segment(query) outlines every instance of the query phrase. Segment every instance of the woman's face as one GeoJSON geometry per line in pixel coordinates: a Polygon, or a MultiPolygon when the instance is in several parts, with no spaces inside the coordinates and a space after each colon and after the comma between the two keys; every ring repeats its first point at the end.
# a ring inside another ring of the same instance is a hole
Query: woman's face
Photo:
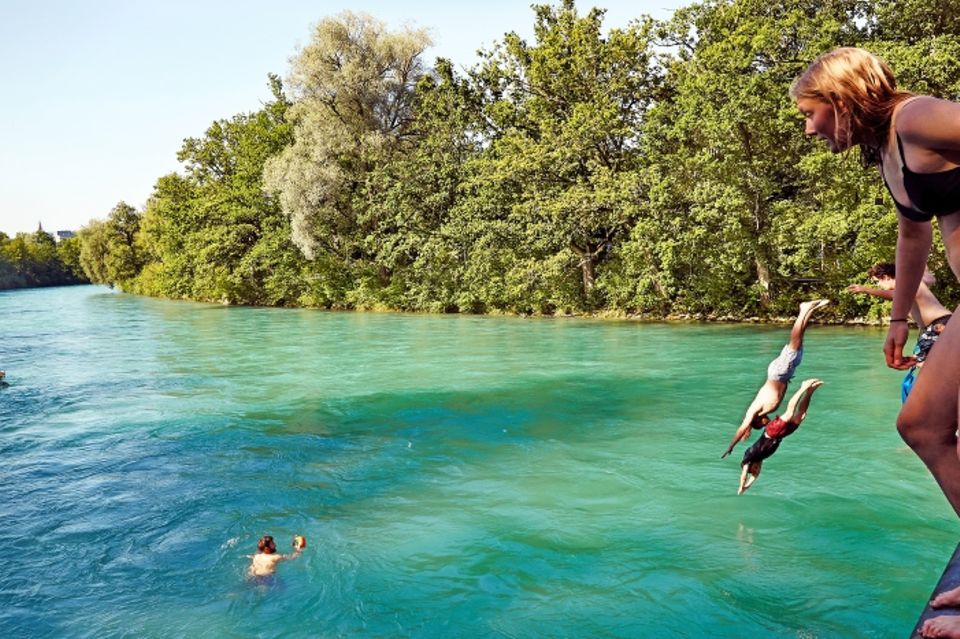
{"type": "Polygon", "coordinates": [[[837,127],[837,119],[835,109],[830,103],[814,98],[800,98],[796,103],[798,108],[805,119],[805,135],[815,135],[825,140],[833,153],[838,153],[847,149],[851,146],[847,132],[843,127],[837,127]]]}

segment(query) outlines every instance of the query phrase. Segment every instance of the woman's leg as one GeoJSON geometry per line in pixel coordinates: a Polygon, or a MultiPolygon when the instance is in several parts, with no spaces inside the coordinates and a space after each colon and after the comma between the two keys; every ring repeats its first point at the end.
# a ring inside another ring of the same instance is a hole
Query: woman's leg
{"type": "Polygon", "coordinates": [[[937,347],[932,349],[924,365],[924,374],[918,377],[909,396],[898,417],[897,427],[903,439],[925,463],[953,508],[960,516],[960,458],[958,458],[956,437],[960,391],[960,321],[951,320],[938,340],[937,347]]]}
{"type": "MultiPolygon", "coordinates": [[[[953,507],[959,514],[957,493],[960,488],[960,456],[956,434],[960,412],[960,322],[951,319],[924,363],[925,374],[918,375],[898,421],[898,428],[906,441],[917,440],[918,446],[910,444],[928,467],[953,507]],[[908,408],[918,387],[924,394],[908,408]],[[953,450],[951,455],[942,455],[944,449],[953,450]]],[[[960,213],[940,218],[941,236],[947,248],[947,256],[955,276],[960,280],[960,213]]],[[[925,637],[960,637],[960,617],[948,615],[929,619],[922,625],[921,634],[925,637]]],[[[938,594],[931,602],[933,608],[960,606],[960,587],[938,594]]]]}

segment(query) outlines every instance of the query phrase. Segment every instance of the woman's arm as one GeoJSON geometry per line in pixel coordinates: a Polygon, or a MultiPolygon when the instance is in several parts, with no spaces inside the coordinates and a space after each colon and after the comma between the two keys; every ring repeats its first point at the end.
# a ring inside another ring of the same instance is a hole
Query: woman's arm
{"type": "Polygon", "coordinates": [[[899,215],[899,230],[896,249],[897,285],[894,290],[891,319],[898,320],[891,322],[883,349],[888,367],[899,369],[909,368],[913,363],[913,358],[903,358],[902,352],[908,336],[909,328],[905,320],[912,309],[932,245],[932,225],[928,222],[916,222],[899,215]]]}

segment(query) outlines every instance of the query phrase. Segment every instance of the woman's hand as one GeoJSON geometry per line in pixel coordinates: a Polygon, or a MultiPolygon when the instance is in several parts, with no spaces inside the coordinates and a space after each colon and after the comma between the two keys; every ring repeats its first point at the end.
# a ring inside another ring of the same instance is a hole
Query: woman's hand
{"type": "Polygon", "coordinates": [[[887,366],[899,370],[905,370],[913,367],[916,363],[916,358],[912,356],[907,357],[903,357],[902,352],[909,333],[909,328],[907,322],[903,321],[891,323],[887,334],[883,349],[885,355],[887,366]]]}

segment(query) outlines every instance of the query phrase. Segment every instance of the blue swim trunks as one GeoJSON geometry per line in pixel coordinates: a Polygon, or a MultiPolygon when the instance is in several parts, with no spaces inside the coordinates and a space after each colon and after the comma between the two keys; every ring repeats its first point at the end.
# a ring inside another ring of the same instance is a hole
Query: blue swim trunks
{"type": "Polygon", "coordinates": [[[788,343],[783,348],[779,356],[770,363],[768,367],[768,375],[767,379],[784,383],[788,383],[794,375],[796,370],[802,359],[803,349],[793,350],[788,343]]]}
{"type": "Polygon", "coordinates": [[[903,380],[901,387],[901,394],[902,402],[905,403],[911,391],[916,378],[917,367],[912,367],[903,380]]]}

